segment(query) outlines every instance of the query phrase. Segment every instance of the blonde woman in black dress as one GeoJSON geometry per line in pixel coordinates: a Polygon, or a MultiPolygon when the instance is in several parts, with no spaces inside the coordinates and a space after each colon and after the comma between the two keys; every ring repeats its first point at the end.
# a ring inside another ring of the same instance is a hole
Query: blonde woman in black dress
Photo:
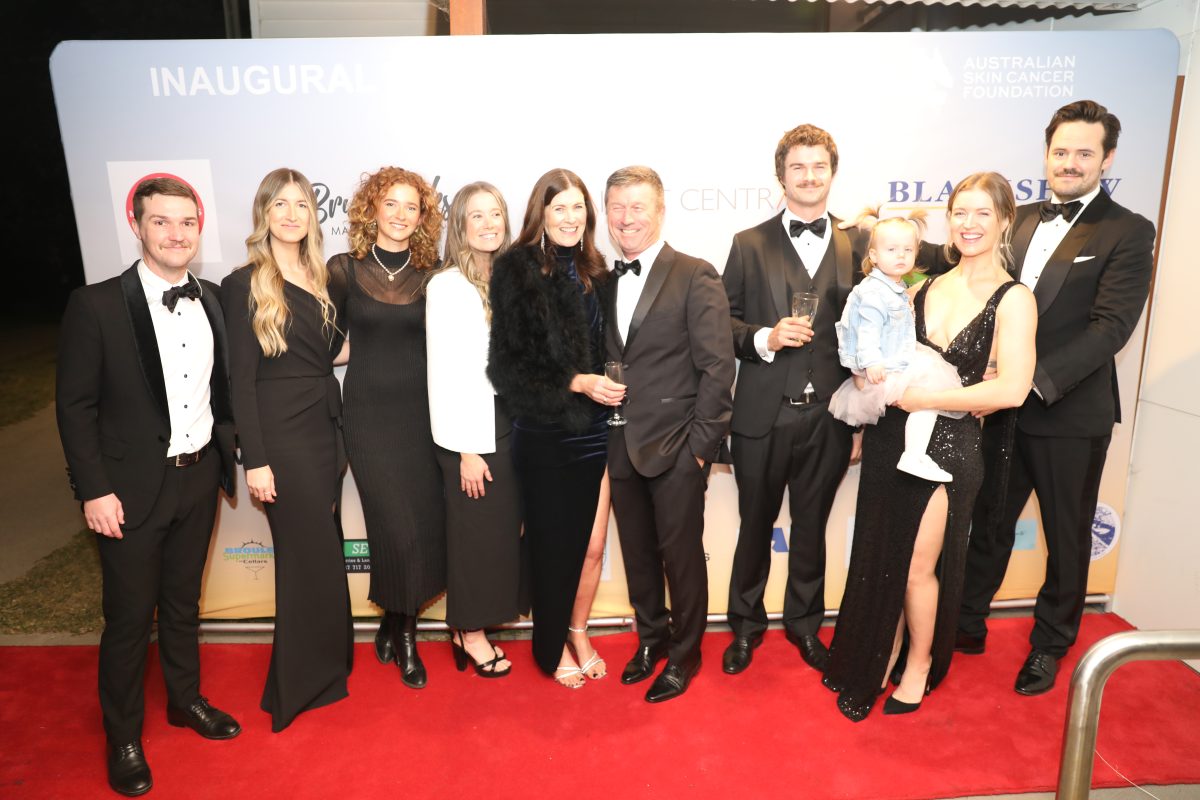
{"type": "Polygon", "coordinates": [[[272,731],[281,731],[301,712],[345,698],[352,657],[352,623],[341,541],[333,513],[343,464],[338,430],[339,390],[331,366],[342,345],[336,310],[344,298],[344,286],[330,276],[322,260],[322,238],[312,186],[302,174],[285,168],[269,173],[260,184],[253,206],[254,231],[248,238],[249,264],[233,271],[222,283],[222,297],[228,331],[233,405],[241,458],[251,497],[263,504],[270,525],[275,555],[275,628],[270,666],[261,704],[272,716],[272,731]]]}
{"type": "Polygon", "coordinates": [[[494,256],[510,244],[507,206],[496,187],[481,181],[462,187],[451,202],[443,269],[428,281],[426,317],[430,419],[446,492],[448,567],[446,620],[451,629],[457,668],[464,671],[470,662],[481,677],[500,677],[509,673],[512,665],[501,650],[489,642],[483,629],[517,618],[521,520],[520,498],[510,452],[512,426],[502,398],[497,395],[486,374],[491,309],[488,284],[494,256]]]}
{"type": "Polygon", "coordinates": [[[395,660],[403,683],[410,688],[424,688],[428,677],[415,645],[418,612],[446,588],[446,555],[443,486],[430,429],[426,376],[424,281],[436,264],[442,221],[438,195],[420,175],[397,167],[386,167],[364,178],[349,206],[350,251],[330,258],[329,270],[348,284],[343,326],[351,342],[351,356],[344,382],[344,429],[350,464],[362,503],[370,549],[371,571],[369,599],[385,611],[375,642],[377,658],[384,663],[395,660]]]}

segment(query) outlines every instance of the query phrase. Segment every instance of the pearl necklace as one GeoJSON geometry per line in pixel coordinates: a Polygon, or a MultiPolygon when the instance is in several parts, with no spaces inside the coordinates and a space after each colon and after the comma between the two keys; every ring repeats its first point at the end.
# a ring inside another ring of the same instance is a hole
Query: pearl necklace
{"type": "Polygon", "coordinates": [[[375,245],[371,244],[371,250],[372,256],[376,262],[387,275],[389,282],[394,281],[396,276],[406,268],[411,260],[411,248],[407,252],[408,256],[404,264],[394,271],[390,270],[383,264],[376,252],[375,245]]]}

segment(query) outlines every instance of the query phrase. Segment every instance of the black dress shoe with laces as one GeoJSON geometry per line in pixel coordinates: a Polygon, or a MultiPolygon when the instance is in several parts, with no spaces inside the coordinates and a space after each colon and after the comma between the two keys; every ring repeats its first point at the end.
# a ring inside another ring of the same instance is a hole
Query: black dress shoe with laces
{"type": "Polygon", "coordinates": [[[961,631],[957,631],[953,651],[970,655],[978,655],[985,653],[985,646],[986,636],[972,636],[961,631]]]}
{"type": "Polygon", "coordinates": [[[149,791],[153,786],[151,772],[144,755],[140,740],[117,746],[110,744],[107,760],[108,783],[113,790],[125,796],[139,796],[149,791]]]}
{"type": "Polygon", "coordinates": [[[668,663],[664,670],[652,683],[645,696],[645,700],[650,703],[664,702],[679,696],[685,693],[691,680],[698,671],[701,663],[698,658],[692,665],[687,666],[668,663]]]}
{"type": "Polygon", "coordinates": [[[803,660],[810,666],[820,672],[824,671],[828,658],[828,650],[816,635],[798,635],[788,631],[786,635],[787,640],[796,646],[803,660]]]}
{"type": "Polygon", "coordinates": [[[653,648],[647,645],[640,645],[635,654],[626,665],[621,676],[621,682],[626,685],[637,683],[653,676],[656,664],[666,656],[665,648],[653,648]]]}
{"type": "Polygon", "coordinates": [[[395,649],[390,632],[389,622],[385,616],[381,621],[374,640],[374,647],[377,660],[382,664],[387,664],[393,661],[395,657],[395,649]]]}
{"type": "Polygon", "coordinates": [[[745,670],[751,663],[753,656],[753,650],[762,644],[762,636],[749,637],[738,635],[724,651],[722,670],[727,674],[737,674],[745,670]]]}
{"type": "Polygon", "coordinates": [[[1033,649],[1027,658],[1016,679],[1014,688],[1017,693],[1028,696],[1043,694],[1053,688],[1057,672],[1058,658],[1044,651],[1033,649]]]}
{"type": "Polygon", "coordinates": [[[180,709],[170,706],[166,709],[169,724],[176,727],[188,727],[207,739],[222,740],[234,738],[239,735],[242,729],[238,722],[227,713],[210,705],[206,698],[199,697],[185,709],[180,709]]]}

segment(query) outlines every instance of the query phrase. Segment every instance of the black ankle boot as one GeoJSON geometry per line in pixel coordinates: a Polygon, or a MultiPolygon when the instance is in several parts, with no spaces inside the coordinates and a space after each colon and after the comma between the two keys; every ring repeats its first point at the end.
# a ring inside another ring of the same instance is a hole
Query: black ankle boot
{"type": "Polygon", "coordinates": [[[388,612],[391,623],[392,641],[395,647],[395,660],[400,671],[402,683],[410,688],[417,689],[423,688],[427,682],[426,670],[417,651],[416,636],[416,617],[398,613],[388,612]]]}
{"type": "Polygon", "coordinates": [[[374,644],[375,653],[378,661],[382,664],[390,663],[395,658],[395,648],[391,634],[391,626],[386,612],[381,620],[380,625],[375,637],[374,644]]]}

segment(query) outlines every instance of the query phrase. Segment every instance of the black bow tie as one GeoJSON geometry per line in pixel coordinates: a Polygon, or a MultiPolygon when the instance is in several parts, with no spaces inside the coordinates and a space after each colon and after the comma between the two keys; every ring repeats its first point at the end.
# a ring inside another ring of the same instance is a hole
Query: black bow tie
{"type": "Polygon", "coordinates": [[[627,272],[631,272],[640,276],[641,266],[639,259],[634,259],[633,261],[627,262],[620,260],[615,260],[614,274],[619,278],[627,272]]]}
{"type": "Polygon", "coordinates": [[[1082,201],[1078,200],[1073,200],[1061,204],[1048,201],[1042,202],[1038,209],[1041,222],[1049,222],[1061,215],[1066,222],[1071,222],[1078,213],[1082,207],[1082,201]]]}
{"type": "Polygon", "coordinates": [[[200,284],[196,281],[189,279],[185,284],[171,288],[165,291],[162,296],[162,303],[170,312],[174,312],[176,306],[180,298],[187,298],[195,300],[200,298],[201,294],[200,284]]]}
{"type": "Polygon", "coordinates": [[[800,236],[806,229],[819,238],[823,238],[825,233],[827,220],[825,217],[821,217],[811,222],[805,222],[798,220],[791,220],[789,223],[789,231],[790,237],[794,238],[800,236]]]}

